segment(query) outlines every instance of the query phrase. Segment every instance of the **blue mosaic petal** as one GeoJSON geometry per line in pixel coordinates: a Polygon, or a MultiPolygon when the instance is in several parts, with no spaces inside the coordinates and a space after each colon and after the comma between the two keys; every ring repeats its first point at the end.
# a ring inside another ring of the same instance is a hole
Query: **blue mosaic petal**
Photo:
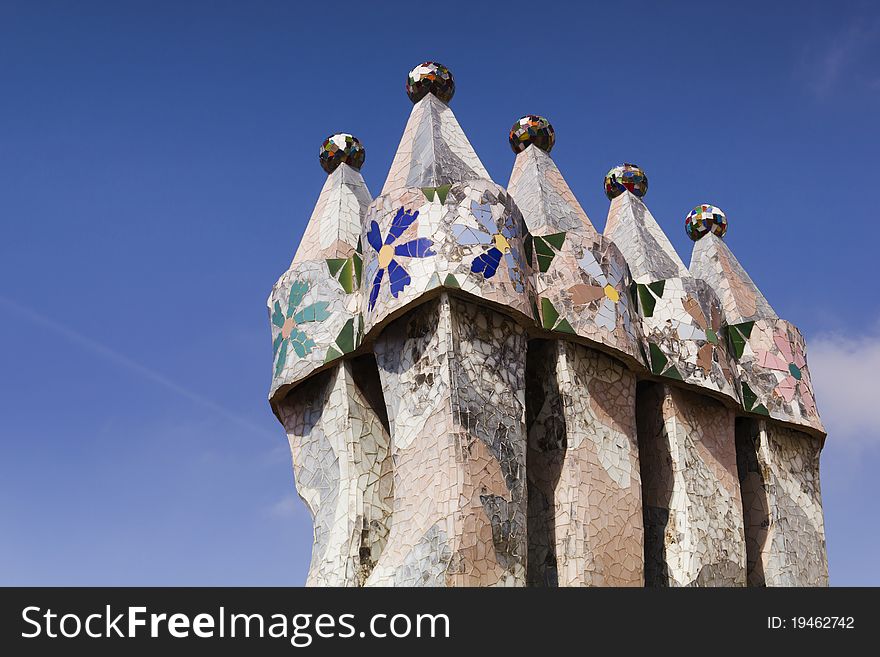
{"type": "Polygon", "coordinates": [[[430,248],[434,242],[427,238],[418,238],[395,247],[395,255],[401,256],[418,257],[426,257],[436,254],[430,248]]]}
{"type": "Polygon", "coordinates": [[[501,233],[505,238],[511,239],[520,237],[519,230],[518,232],[510,214],[504,214],[503,221],[501,228],[501,233]]]}
{"type": "Polygon", "coordinates": [[[280,332],[273,342],[273,355],[277,355],[280,346],[284,339],[280,332]]]}
{"type": "Polygon", "coordinates": [[[289,340],[284,339],[281,344],[276,363],[275,372],[275,377],[279,376],[284,367],[286,361],[287,351],[289,340]]]}
{"type": "Polygon", "coordinates": [[[309,289],[309,283],[302,281],[297,281],[292,284],[290,291],[288,308],[287,312],[287,316],[290,317],[299,305],[309,289]]]}
{"type": "Polygon", "coordinates": [[[493,234],[497,231],[497,227],[495,223],[492,219],[491,208],[491,204],[479,204],[472,200],[471,205],[471,213],[477,220],[488,232],[493,234]]]}
{"type": "Polygon", "coordinates": [[[411,213],[405,212],[403,208],[400,208],[394,218],[384,244],[390,244],[400,237],[403,233],[415,220],[418,216],[418,211],[411,213]]]}
{"type": "Polygon", "coordinates": [[[289,339],[291,345],[297,355],[302,358],[309,354],[315,346],[314,341],[306,334],[298,329],[294,328],[289,339]]]}
{"type": "Polygon", "coordinates": [[[366,263],[362,277],[362,281],[363,280],[368,282],[372,280],[376,273],[379,268],[378,258],[369,258],[366,263]]]}
{"type": "Polygon", "coordinates": [[[328,318],[330,314],[327,310],[330,302],[324,301],[319,301],[304,308],[294,315],[294,321],[299,324],[304,323],[318,321],[322,321],[328,318]]]}
{"type": "Polygon", "coordinates": [[[374,219],[367,234],[367,239],[371,247],[377,252],[381,249],[382,243],[381,233],[377,223],[374,219]]]}
{"type": "Polygon", "coordinates": [[[523,275],[524,270],[522,260],[518,250],[514,249],[504,255],[505,261],[508,268],[509,276],[514,286],[515,290],[521,292],[524,290],[523,275]]]}
{"type": "Polygon", "coordinates": [[[276,301],[274,305],[274,310],[271,317],[271,320],[274,325],[280,328],[283,327],[284,321],[285,323],[285,318],[281,310],[280,304],[276,301]]]}
{"type": "Polygon", "coordinates": [[[369,308],[372,310],[377,299],[381,287],[381,283],[386,269],[382,268],[377,272],[372,284],[369,300],[369,308]]]}
{"type": "MultiPolygon", "coordinates": [[[[624,269],[618,265],[616,261],[612,259],[610,263],[611,274],[610,275],[610,284],[615,287],[618,287],[622,281],[624,277],[624,269]]],[[[608,284],[609,280],[607,278],[605,284],[608,284]]]]}
{"type": "Polygon", "coordinates": [[[485,278],[491,278],[496,272],[502,256],[502,252],[494,246],[485,253],[478,256],[472,261],[472,271],[478,273],[482,272],[485,278]]]}
{"type": "Polygon", "coordinates": [[[508,253],[508,254],[519,269],[521,271],[525,271],[526,262],[524,257],[521,252],[518,248],[512,247],[508,253]]]}
{"type": "Polygon", "coordinates": [[[451,228],[453,235],[456,239],[457,243],[463,245],[491,244],[494,237],[490,234],[462,224],[453,224],[451,228]]]}
{"type": "Polygon", "coordinates": [[[396,260],[391,260],[388,267],[390,287],[391,293],[396,299],[398,295],[411,281],[410,275],[406,271],[396,260]]]}
{"type": "Polygon", "coordinates": [[[613,331],[616,327],[616,311],[614,302],[606,297],[602,303],[594,318],[594,321],[598,326],[603,327],[609,331],[613,331]]]}

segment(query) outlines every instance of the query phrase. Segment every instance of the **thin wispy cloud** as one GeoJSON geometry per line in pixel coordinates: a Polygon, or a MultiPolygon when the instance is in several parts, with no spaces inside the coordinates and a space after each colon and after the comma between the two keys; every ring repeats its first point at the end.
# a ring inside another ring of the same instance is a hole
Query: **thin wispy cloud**
{"type": "Polygon", "coordinates": [[[880,75],[877,71],[876,62],[880,54],[880,20],[858,16],[852,19],[846,24],[834,31],[825,39],[810,40],[804,47],[799,67],[799,73],[815,96],[822,98],[828,97],[834,93],[857,85],[864,88],[880,90],[880,75]]]}
{"type": "Polygon", "coordinates": [[[862,335],[828,334],[816,336],[808,341],[808,359],[819,411],[828,431],[829,439],[837,445],[847,445],[858,449],[880,446],[880,414],[877,409],[877,401],[880,388],[877,377],[880,370],[880,324],[862,335]]]}
{"type": "Polygon", "coordinates": [[[304,504],[292,494],[286,495],[269,506],[265,511],[267,516],[271,518],[282,519],[286,520],[300,516],[304,504]]]}
{"type": "Polygon", "coordinates": [[[0,306],[12,314],[53,333],[73,344],[100,357],[137,376],[161,387],[176,395],[203,407],[251,432],[268,434],[267,430],[252,421],[233,412],[213,400],[191,390],[159,372],[148,367],[124,354],[109,347],[58,322],[56,318],[51,319],[6,297],[0,296],[0,306]]]}

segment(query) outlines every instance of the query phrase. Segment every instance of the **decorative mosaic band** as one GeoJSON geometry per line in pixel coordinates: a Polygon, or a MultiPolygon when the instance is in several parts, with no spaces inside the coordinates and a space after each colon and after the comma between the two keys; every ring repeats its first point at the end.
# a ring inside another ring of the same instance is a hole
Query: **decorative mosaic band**
{"type": "Polygon", "coordinates": [[[295,263],[276,285],[269,300],[274,356],[272,395],[357,349],[366,335],[437,287],[456,289],[509,309],[536,328],[585,339],[643,365],[649,372],[706,389],[734,400],[748,411],[824,432],[817,413],[804,352],[804,340],[796,328],[783,320],[765,320],[725,326],[718,297],[705,281],[693,278],[674,278],[646,284],[632,282],[627,264],[615,245],[600,235],[590,237],[577,231],[529,235],[517,207],[502,188],[486,180],[448,186],[393,192],[375,199],[365,215],[363,237],[351,257],[295,263]]]}

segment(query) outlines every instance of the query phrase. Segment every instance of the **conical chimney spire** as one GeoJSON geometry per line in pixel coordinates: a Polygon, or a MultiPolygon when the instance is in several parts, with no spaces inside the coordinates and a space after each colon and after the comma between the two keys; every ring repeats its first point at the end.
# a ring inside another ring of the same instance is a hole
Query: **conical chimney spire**
{"type": "Polygon", "coordinates": [[[439,64],[428,62],[416,67],[409,75],[407,86],[408,93],[415,103],[382,190],[382,195],[404,188],[434,188],[480,178],[490,180],[490,176],[463,132],[447,102],[451,99],[454,88],[451,73],[439,64]]]}
{"type": "Polygon", "coordinates": [[[690,265],[691,276],[705,280],[717,292],[722,304],[726,321],[729,325],[760,319],[778,319],[776,313],[721,237],[710,231],[695,242],[690,265]]]}
{"type": "Polygon", "coordinates": [[[349,258],[355,251],[360,237],[362,216],[373,199],[359,170],[364,160],[364,149],[356,138],[346,133],[338,133],[327,138],[321,147],[320,158],[322,167],[329,173],[295,255],[292,265],[311,260],[349,258]]]}
{"type": "Polygon", "coordinates": [[[672,278],[689,276],[688,271],[666,235],[643,202],[631,192],[627,190],[612,199],[604,234],[616,244],[626,258],[634,279],[638,283],[647,283],[672,278]]]}
{"type": "Polygon", "coordinates": [[[531,233],[537,235],[561,232],[577,231],[595,236],[597,232],[571,190],[549,153],[555,141],[555,134],[551,124],[545,118],[528,114],[515,122],[510,134],[510,143],[517,155],[507,188],[521,211],[531,233]]]}

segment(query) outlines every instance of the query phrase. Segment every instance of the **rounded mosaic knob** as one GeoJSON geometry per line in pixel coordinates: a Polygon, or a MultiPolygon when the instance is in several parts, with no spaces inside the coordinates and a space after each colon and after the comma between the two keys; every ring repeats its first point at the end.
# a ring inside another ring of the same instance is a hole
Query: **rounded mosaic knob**
{"type": "Polygon", "coordinates": [[[624,164],[614,167],[606,174],[604,182],[606,196],[611,200],[621,195],[624,191],[628,191],[640,198],[644,196],[647,192],[648,186],[648,180],[644,171],[634,164],[624,163],[624,164]]]}
{"type": "Polygon", "coordinates": [[[710,232],[713,233],[720,238],[724,236],[727,230],[727,218],[723,211],[716,207],[708,204],[702,204],[695,207],[686,217],[685,224],[687,235],[695,242],[710,232]]]}
{"type": "Polygon", "coordinates": [[[361,168],[365,160],[365,149],[357,138],[347,133],[336,133],[324,140],[320,148],[319,160],[322,167],[328,174],[333,173],[343,162],[357,170],[361,168]]]}
{"type": "Polygon", "coordinates": [[[509,134],[509,142],[514,152],[519,153],[523,151],[530,145],[534,145],[549,154],[555,143],[555,132],[551,123],[544,117],[536,115],[525,115],[514,123],[509,134]]]}
{"type": "Polygon", "coordinates": [[[455,89],[454,77],[449,69],[440,63],[428,61],[418,65],[409,72],[406,84],[406,90],[411,102],[416,103],[430,93],[443,102],[448,104],[454,95],[455,89]]]}

